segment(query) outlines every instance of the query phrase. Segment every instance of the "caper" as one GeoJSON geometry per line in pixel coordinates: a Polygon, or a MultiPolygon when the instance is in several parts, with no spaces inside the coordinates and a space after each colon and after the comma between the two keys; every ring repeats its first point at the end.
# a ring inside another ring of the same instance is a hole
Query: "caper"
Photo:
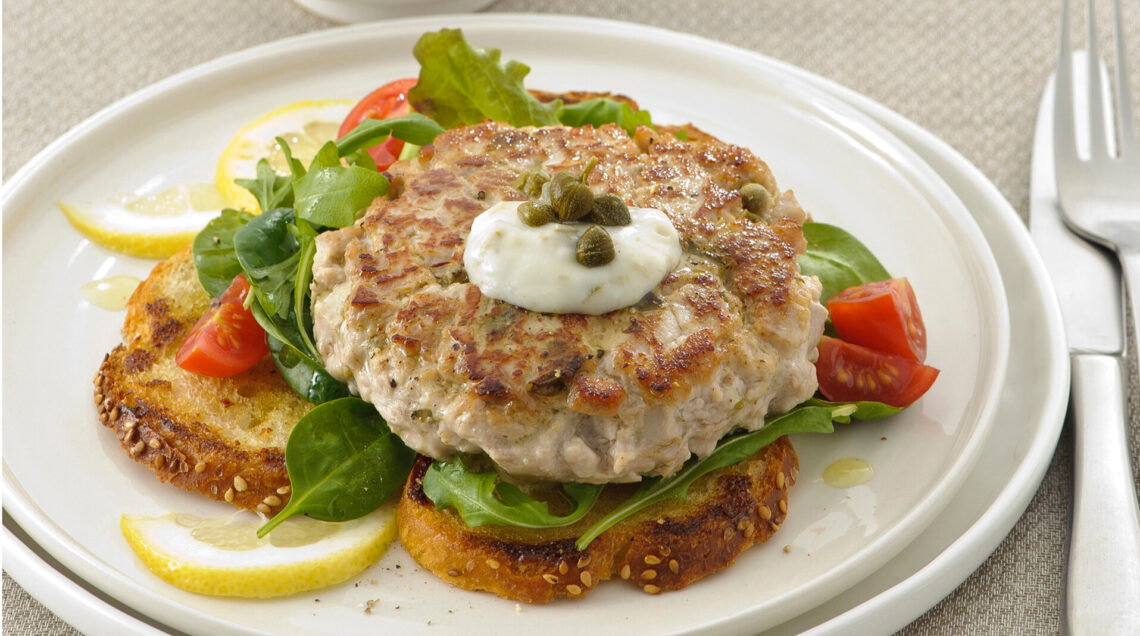
{"type": "Polygon", "coordinates": [[[538,227],[553,222],[557,221],[557,216],[553,207],[548,203],[544,201],[527,201],[520,204],[517,209],[518,216],[523,222],[532,227],[538,227]]]}
{"type": "Polygon", "coordinates": [[[612,193],[606,193],[595,197],[591,213],[587,220],[605,226],[622,226],[631,224],[631,217],[627,206],[620,196],[612,193]]]}
{"type": "Polygon", "coordinates": [[[758,220],[773,205],[773,198],[771,194],[764,186],[754,183],[749,183],[740,188],[740,192],[744,209],[749,213],[749,218],[753,220],[758,220]]]}
{"type": "Polygon", "coordinates": [[[579,183],[578,179],[573,175],[567,172],[559,172],[552,177],[547,187],[549,198],[552,201],[573,184],[579,183]]]}
{"type": "Polygon", "coordinates": [[[604,265],[612,261],[615,257],[615,248],[611,238],[604,228],[598,225],[592,225],[582,234],[577,243],[577,259],[579,263],[587,267],[595,267],[604,265]]]}
{"type": "Polygon", "coordinates": [[[531,198],[537,198],[541,195],[543,185],[549,181],[549,177],[541,172],[526,172],[519,176],[513,184],[515,188],[521,191],[531,198]]]}
{"type": "Polygon", "coordinates": [[[551,202],[560,222],[569,222],[579,220],[591,212],[594,206],[594,196],[592,190],[587,186],[578,182],[574,182],[563,188],[556,188],[553,184],[550,190],[551,202]]]}

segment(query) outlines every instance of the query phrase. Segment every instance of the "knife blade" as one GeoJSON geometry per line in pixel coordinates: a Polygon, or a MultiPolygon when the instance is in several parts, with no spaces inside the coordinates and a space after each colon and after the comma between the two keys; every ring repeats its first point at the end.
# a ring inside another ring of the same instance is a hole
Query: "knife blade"
{"type": "MultiPolygon", "coordinates": [[[[1124,343],[1122,288],[1119,262],[1112,253],[1074,234],[1064,223],[1058,200],[1053,155],[1053,98],[1054,82],[1051,77],[1045,90],[1037,119],[1031,170],[1029,225],[1031,237],[1045,263],[1061,306],[1064,325],[1070,349],[1075,352],[1118,355],[1123,353],[1124,343]]],[[[1087,108],[1076,104],[1076,121],[1087,121],[1087,108]]],[[[1081,78],[1074,76],[1078,94],[1082,94],[1081,78]]],[[[1084,69],[1084,64],[1076,64],[1074,70],[1084,69]]]]}
{"type": "MultiPolygon", "coordinates": [[[[1072,380],[1069,412],[1066,423],[1074,434],[1073,514],[1066,570],[1065,598],[1062,610],[1067,634],[1140,634],[1140,520],[1126,436],[1127,423],[1122,362],[1124,332],[1121,273],[1115,258],[1108,252],[1078,237],[1065,226],[1058,203],[1053,155],[1053,81],[1052,77],[1046,86],[1038,116],[1031,169],[1030,233],[1052,279],[1061,307],[1072,363],[1072,380]]],[[[1087,106],[1079,98],[1074,105],[1078,121],[1087,121],[1087,106]]],[[[1082,77],[1074,75],[1077,95],[1084,95],[1082,77]]]]}

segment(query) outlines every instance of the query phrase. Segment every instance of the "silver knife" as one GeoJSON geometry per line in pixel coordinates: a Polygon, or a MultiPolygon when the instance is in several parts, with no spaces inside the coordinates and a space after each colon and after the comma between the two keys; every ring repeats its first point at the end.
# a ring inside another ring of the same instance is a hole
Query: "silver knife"
{"type": "Polygon", "coordinates": [[[1031,172],[1030,234],[1052,278],[1061,307],[1072,361],[1072,384],[1067,424],[1074,432],[1074,493],[1073,520],[1067,564],[1064,619],[1068,633],[1093,634],[1140,634],[1140,519],[1128,449],[1123,360],[1124,336],[1121,274],[1115,257],[1072,233],[1064,224],[1057,201],[1052,139],[1053,82],[1051,78],[1045,89],[1037,121],[1031,172]]]}

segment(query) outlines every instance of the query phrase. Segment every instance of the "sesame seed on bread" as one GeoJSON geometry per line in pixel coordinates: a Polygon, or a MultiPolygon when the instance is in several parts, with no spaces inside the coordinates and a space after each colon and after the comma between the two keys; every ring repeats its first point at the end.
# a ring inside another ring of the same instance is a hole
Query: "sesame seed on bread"
{"type": "Polygon", "coordinates": [[[575,549],[575,539],[596,520],[621,503],[636,490],[637,484],[609,485],[588,517],[567,528],[535,530],[497,526],[468,527],[453,509],[438,510],[422,491],[422,478],[432,460],[422,456],[416,460],[398,507],[398,529],[403,545],[419,564],[451,584],[465,589],[490,592],[508,599],[539,604],[562,598],[584,598],[597,584],[612,578],[626,579],[651,595],[680,588],[731,565],[737,556],[755,544],[766,541],[781,525],[786,515],[788,491],[798,473],[798,460],[790,441],[784,436],[743,462],[708,474],[693,484],[685,500],[671,499],[659,502],[603,533],[583,551],[575,549]]]}

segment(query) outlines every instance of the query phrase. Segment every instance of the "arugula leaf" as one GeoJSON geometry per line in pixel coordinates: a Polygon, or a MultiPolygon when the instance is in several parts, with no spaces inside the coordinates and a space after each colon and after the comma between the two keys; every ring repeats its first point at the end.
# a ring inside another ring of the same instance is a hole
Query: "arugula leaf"
{"type": "Polygon", "coordinates": [[[291,230],[294,223],[294,210],[287,208],[277,208],[253,217],[233,235],[235,253],[253,289],[253,293],[269,315],[284,320],[288,318],[292,303],[294,285],[293,279],[298,267],[300,244],[291,230]]]}
{"type": "Polygon", "coordinates": [[[548,503],[535,500],[510,483],[498,482],[498,474],[493,470],[476,473],[468,471],[461,460],[448,462],[433,462],[424,475],[422,486],[425,494],[439,508],[454,507],[468,527],[492,524],[531,528],[550,528],[571,525],[586,515],[595,504],[603,486],[599,485],[571,483],[563,484],[563,489],[575,506],[565,517],[550,514],[548,503]]]}
{"type": "Polygon", "coordinates": [[[478,123],[488,118],[508,123],[516,127],[557,125],[557,103],[544,104],[529,94],[523,86],[523,80],[529,72],[529,67],[516,61],[500,62],[501,51],[497,49],[480,50],[467,43],[460,29],[444,29],[437,32],[423,34],[412,50],[421,67],[417,84],[409,92],[409,100],[414,110],[433,119],[447,129],[478,123]]]}
{"type": "MultiPolygon", "coordinates": [[[[292,207],[292,184],[293,178],[289,176],[278,175],[266,159],[262,158],[258,162],[256,169],[256,179],[235,179],[236,184],[246,189],[254,196],[262,210],[269,210],[281,207],[292,207]]],[[[285,150],[290,163],[295,162],[288,153],[288,145],[281,145],[285,150]]]]}
{"type": "Polygon", "coordinates": [[[346,227],[355,221],[357,212],[367,207],[377,197],[387,193],[388,181],[382,174],[359,165],[341,166],[337,143],[329,141],[323,146],[314,158],[307,173],[293,182],[296,217],[319,226],[334,228],[346,227]]]}
{"type": "Polygon", "coordinates": [[[689,488],[697,479],[716,469],[736,464],[751,456],[783,435],[798,433],[831,433],[833,429],[832,420],[833,408],[824,406],[802,406],[773,419],[762,429],[722,440],[709,456],[691,460],[678,472],[668,478],[647,479],[631,498],[605,516],[585,531],[575,544],[578,550],[584,550],[597,537],[620,521],[657,502],[671,498],[685,498],[689,488]]]}
{"type": "Polygon", "coordinates": [[[649,111],[634,111],[627,103],[605,98],[595,98],[574,104],[562,106],[557,113],[557,117],[562,124],[576,127],[588,124],[598,126],[608,123],[616,123],[626,131],[631,137],[639,124],[653,128],[649,111]]]}
{"type": "Polygon", "coordinates": [[[251,214],[233,209],[224,209],[219,216],[209,221],[206,225],[195,237],[192,244],[193,259],[200,284],[211,298],[217,298],[227,289],[237,275],[244,272],[235,254],[234,247],[234,234],[253,218],[251,214]]]}
{"type": "Polygon", "coordinates": [[[286,464],[292,488],[291,498],[282,510],[258,530],[258,536],[263,537],[287,518],[301,513],[322,521],[346,521],[367,515],[399,490],[410,470],[414,454],[390,430],[372,405],[358,398],[350,397],[323,403],[302,417],[292,432],[286,447],[286,464]]]}
{"type": "Polygon", "coordinates": [[[825,406],[841,412],[842,407],[852,407],[849,415],[833,415],[833,421],[840,423],[848,423],[853,419],[863,421],[867,421],[884,418],[902,411],[903,407],[897,407],[874,401],[833,402],[815,398],[811,398],[802,404],[810,406],[825,406]]]}
{"type": "Polygon", "coordinates": [[[419,113],[411,113],[405,116],[380,120],[366,118],[350,132],[335,142],[340,157],[349,156],[359,150],[373,146],[382,142],[390,135],[409,143],[419,146],[430,144],[444,129],[440,124],[419,113]]]}
{"type": "Polygon", "coordinates": [[[314,404],[318,404],[351,395],[347,386],[333,378],[323,367],[297,352],[295,347],[275,337],[269,337],[268,342],[271,355],[277,368],[291,389],[304,399],[314,404]]]}
{"type": "Polygon", "coordinates": [[[822,300],[825,301],[846,288],[869,282],[886,280],[892,277],[866,246],[849,233],[835,226],[821,223],[804,223],[803,233],[807,243],[807,250],[798,260],[803,274],[818,276],[823,286],[822,300]]]}
{"type": "Polygon", "coordinates": [[[284,138],[280,137],[275,137],[275,141],[282,150],[291,173],[294,180],[304,176],[307,172],[302,162],[294,157],[288,144],[284,138]]]}

